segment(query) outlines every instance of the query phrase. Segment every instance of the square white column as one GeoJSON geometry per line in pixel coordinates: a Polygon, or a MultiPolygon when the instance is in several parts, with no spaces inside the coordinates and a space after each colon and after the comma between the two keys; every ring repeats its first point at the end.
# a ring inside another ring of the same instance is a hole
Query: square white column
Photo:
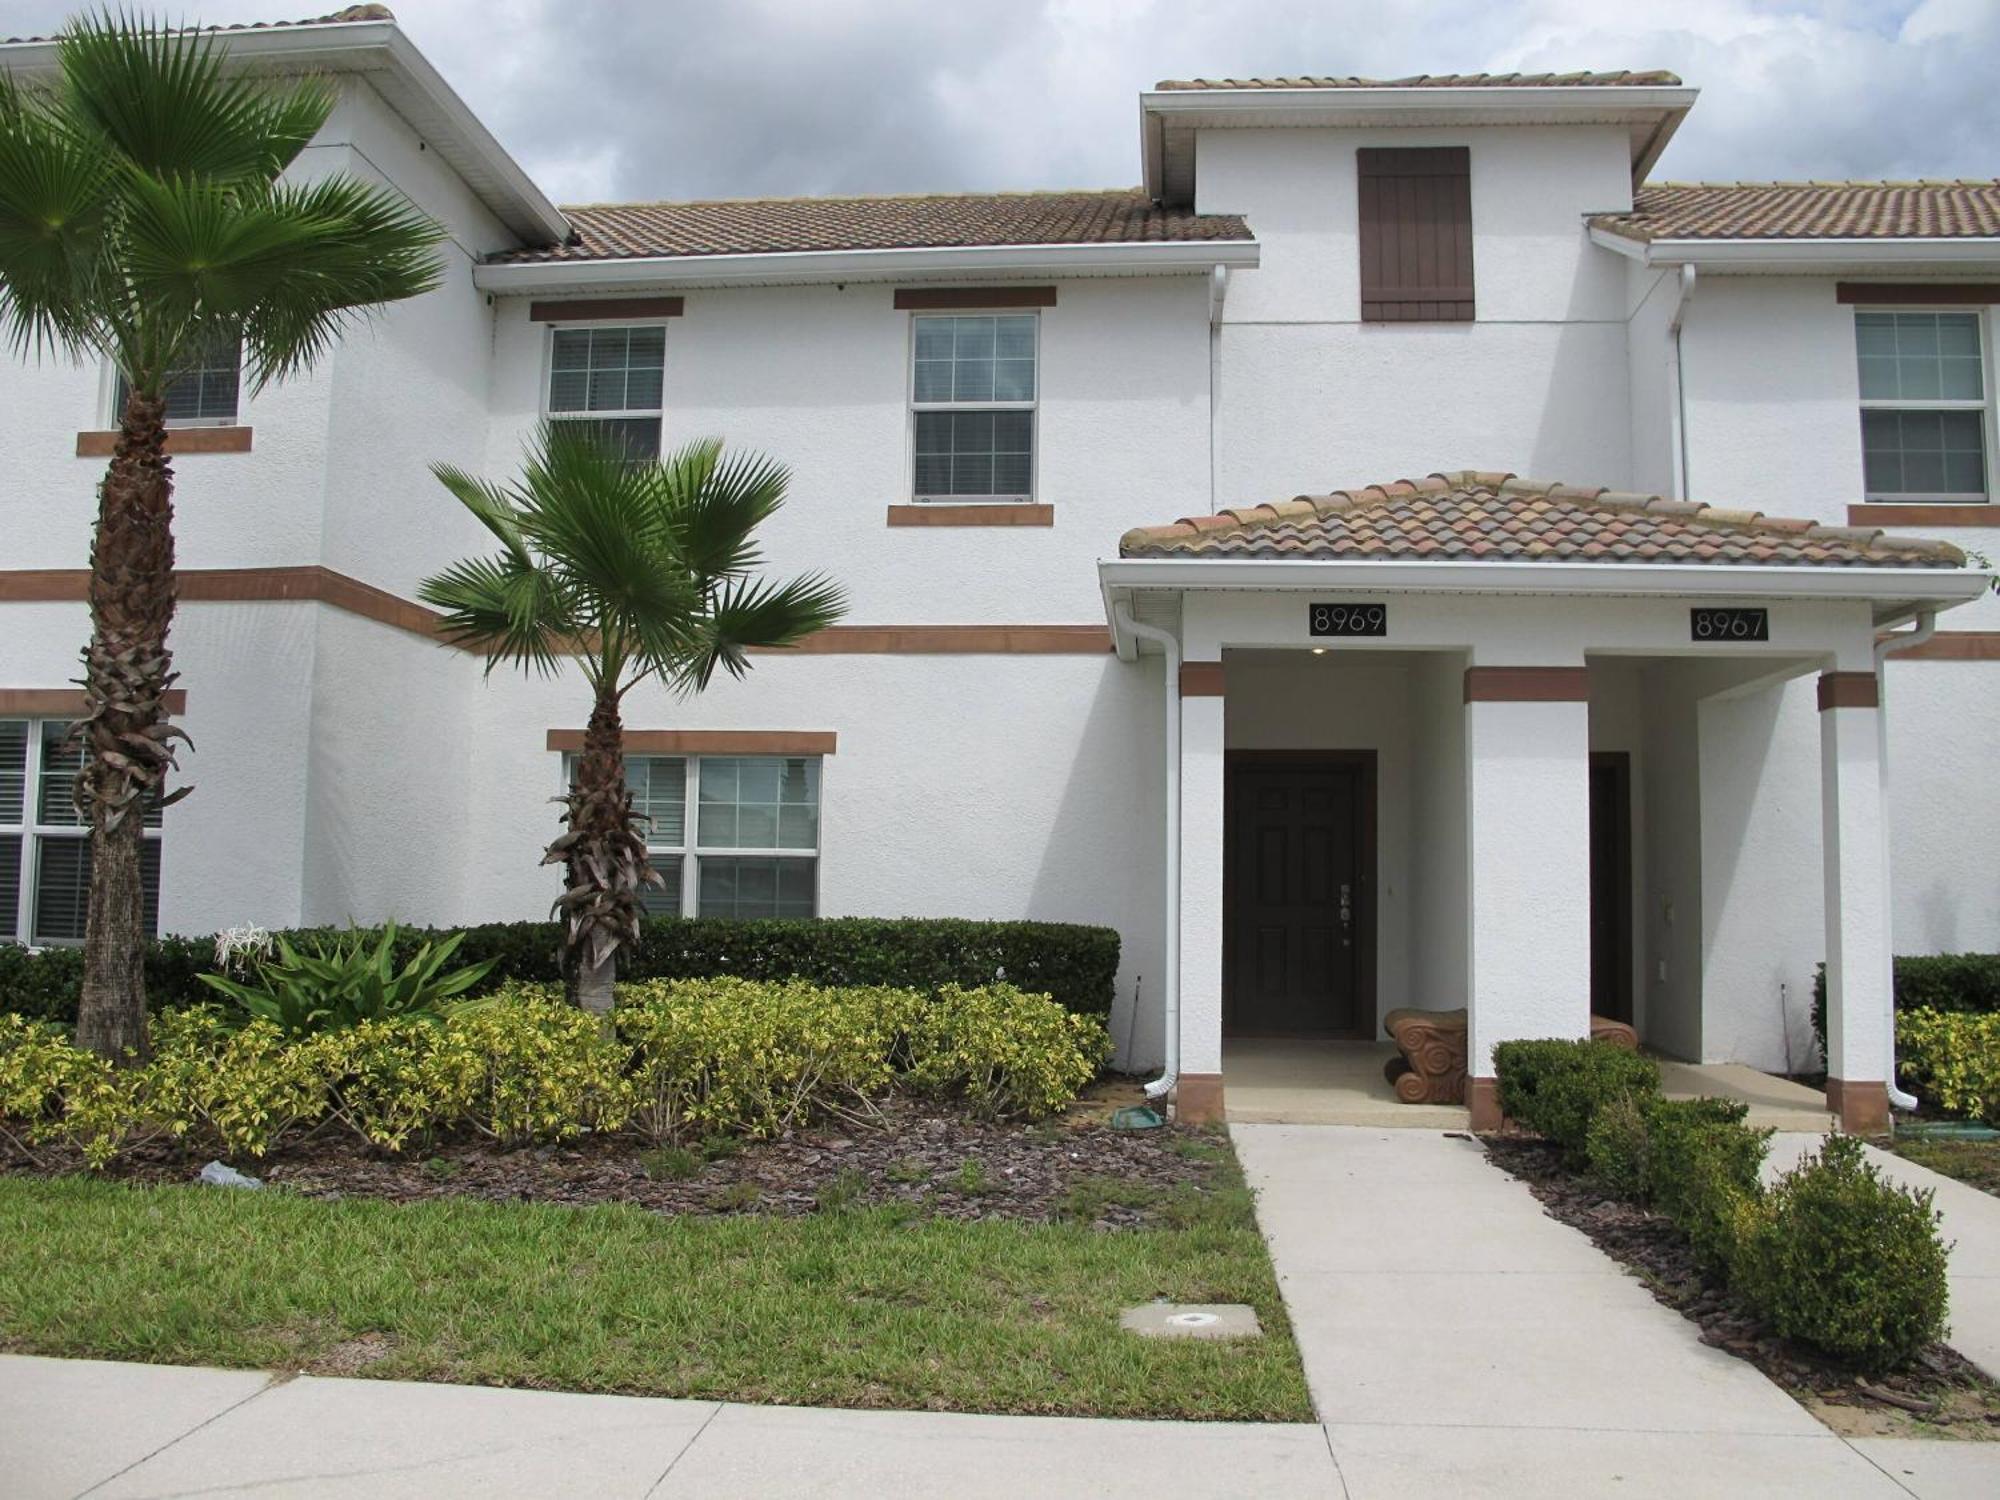
{"type": "Polygon", "coordinates": [[[1180,1064],[1184,1118],[1203,1111],[1194,1107],[1195,1096],[1207,1093],[1220,1105],[1223,972],[1225,809],[1224,704],[1219,663],[1189,663],[1184,670],[1181,735],[1180,1064]]]}
{"type": "Polygon", "coordinates": [[[1586,668],[1567,667],[1472,667],[1466,674],[1470,968],[1468,1094],[1476,1128],[1498,1124],[1491,1049],[1500,1041],[1528,1038],[1581,1038],[1589,1035],[1590,955],[1589,735],[1586,668]]]}
{"type": "Polygon", "coordinates": [[[1828,1088],[1829,1104],[1847,1129],[1871,1133],[1886,1128],[1893,1004],[1889,885],[1878,680],[1872,672],[1835,671],[1822,674],[1819,683],[1821,746],[1828,1088]]]}

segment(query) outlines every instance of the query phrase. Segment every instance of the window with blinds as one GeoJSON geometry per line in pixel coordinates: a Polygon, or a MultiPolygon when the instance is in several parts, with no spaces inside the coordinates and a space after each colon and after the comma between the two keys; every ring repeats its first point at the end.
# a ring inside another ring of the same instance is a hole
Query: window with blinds
{"type": "MultiPolygon", "coordinates": [[[[65,744],[69,725],[61,721],[0,720],[0,940],[24,940],[36,945],[80,943],[84,937],[88,906],[90,855],[88,827],[74,803],[71,787],[83,761],[80,747],[65,744]]],[[[157,933],[161,874],[161,810],[155,807],[145,816],[141,858],[143,921],[148,934],[157,933]]]]}
{"type": "Polygon", "coordinates": [[[921,316],[913,319],[913,498],[919,501],[1025,502],[1033,499],[1036,416],[1038,319],[1034,313],[921,316]]]}
{"type": "Polygon", "coordinates": [[[1363,322],[1470,321],[1474,318],[1473,248],[1468,147],[1366,148],[1358,150],[1361,316],[1363,322]]]}
{"type": "Polygon", "coordinates": [[[552,420],[587,422],[636,461],[653,461],[660,455],[663,402],[665,328],[656,324],[625,327],[572,327],[552,329],[547,414],[552,420]]]}
{"type": "MultiPolygon", "coordinates": [[[[241,355],[240,339],[221,339],[196,352],[188,362],[169,376],[165,389],[166,419],[169,426],[209,426],[232,425],[238,420],[241,355]]],[[[115,426],[123,410],[129,387],[122,373],[116,381],[112,420],[115,426]]]]}

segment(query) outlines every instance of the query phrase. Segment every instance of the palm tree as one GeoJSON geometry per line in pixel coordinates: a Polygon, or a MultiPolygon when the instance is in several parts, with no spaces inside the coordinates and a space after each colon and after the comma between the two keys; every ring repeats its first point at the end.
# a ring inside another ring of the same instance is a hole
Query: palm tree
{"type": "Polygon", "coordinates": [[[657,462],[635,461],[590,423],[546,423],[530,444],[522,476],[502,489],[449,466],[435,466],[436,476],[503,545],[497,556],[464,560],[422,584],[419,597],[444,611],[441,634],[486,655],[488,672],[503,663],[552,676],[573,656],[594,698],[562,821],[567,826],[541,861],[565,866],[565,888],[554,909],[564,922],[566,966],[583,1006],[603,1014],[611,1009],[617,952],[639,940],[641,886],[660,881],[647,862],[644,819],[634,812],[623,772],[621,702],[631,689],[653,678],[683,696],[703,691],[719,668],[740,679],[748,670],[747,648],[785,646],[834,622],[844,610],[843,591],[819,574],[778,584],[754,574],[762,560],[753,533],[784,503],[788,471],[757,454],[724,458],[719,440],[697,441],[657,462]]]}
{"type": "Polygon", "coordinates": [[[118,438],[99,495],[88,592],[93,635],[84,653],[85,715],[76,728],[88,751],[74,794],[90,825],[90,888],[77,1042],[115,1059],[143,1056],[146,1047],[140,862],[143,813],[186,794],[164,790],[182,732],[168,721],[164,697],[176,677],[167,640],[177,598],[172,530],[173,473],[164,452],[167,386],[206,349],[239,346],[251,391],[306,368],[330,349],[344,323],[367,308],[424,293],[439,282],[438,228],[397,194],[338,175],[300,184],[279,180],[331,114],[337,92],[327,81],[227,76],[212,36],[109,14],[74,21],[58,39],[55,77],[30,84],[0,73],[0,326],[17,352],[111,361],[124,379],[118,438]]]}

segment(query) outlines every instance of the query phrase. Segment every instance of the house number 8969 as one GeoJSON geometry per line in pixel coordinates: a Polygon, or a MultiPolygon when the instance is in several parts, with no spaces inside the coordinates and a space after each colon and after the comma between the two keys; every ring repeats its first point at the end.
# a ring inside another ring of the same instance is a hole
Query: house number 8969
{"type": "Polygon", "coordinates": [[[1381,604],[1345,603],[1311,603],[1309,607],[1309,633],[1313,636],[1386,636],[1386,606],[1381,604]]]}

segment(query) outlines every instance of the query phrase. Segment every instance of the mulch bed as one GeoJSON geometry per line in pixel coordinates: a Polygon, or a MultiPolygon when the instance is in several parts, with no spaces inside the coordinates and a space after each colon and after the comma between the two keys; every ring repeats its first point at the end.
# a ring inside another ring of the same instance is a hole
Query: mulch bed
{"type": "MultiPolygon", "coordinates": [[[[1225,1148],[1191,1129],[1113,1130],[1105,1123],[1110,1109],[1138,1091],[1115,1080],[1091,1092],[1068,1116],[1036,1124],[976,1120],[946,1103],[898,1096],[881,1101],[881,1120],[865,1126],[838,1123],[792,1133],[775,1140],[660,1153],[632,1139],[583,1139],[561,1145],[505,1149],[479,1138],[453,1138],[394,1157],[332,1131],[298,1140],[262,1160],[240,1159],[231,1164],[273,1186],[324,1200],[356,1195],[402,1202],[458,1198],[582,1205],[621,1203],[664,1214],[810,1214],[825,1206],[908,1205],[936,1218],[1045,1222],[1068,1217],[1108,1230],[1141,1228],[1160,1220],[1162,1201],[1180,1189],[1223,1186],[1225,1148]],[[1116,1179],[1110,1192],[1097,1179],[1116,1179]]],[[[160,1142],[137,1149],[105,1170],[108,1178],[147,1183],[189,1183],[210,1156],[160,1142]]],[[[29,1161],[0,1143],[0,1172],[79,1171],[81,1162],[29,1161]]]]}
{"type": "Polygon", "coordinates": [[[1924,1352],[1911,1371],[1871,1379],[1769,1330],[1717,1281],[1700,1270],[1685,1238],[1664,1216],[1610,1195],[1587,1176],[1565,1167],[1558,1148],[1540,1140],[1496,1135],[1485,1140],[1490,1160],[1528,1186],[1550,1216],[1586,1234],[1600,1249],[1635,1273],[1658,1300],[1698,1325],[1702,1342],[1748,1360],[1832,1427],[1849,1435],[1927,1435],[2000,1440],[2000,1390],[1973,1364],[1942,1343],[1924,1352]]]}

